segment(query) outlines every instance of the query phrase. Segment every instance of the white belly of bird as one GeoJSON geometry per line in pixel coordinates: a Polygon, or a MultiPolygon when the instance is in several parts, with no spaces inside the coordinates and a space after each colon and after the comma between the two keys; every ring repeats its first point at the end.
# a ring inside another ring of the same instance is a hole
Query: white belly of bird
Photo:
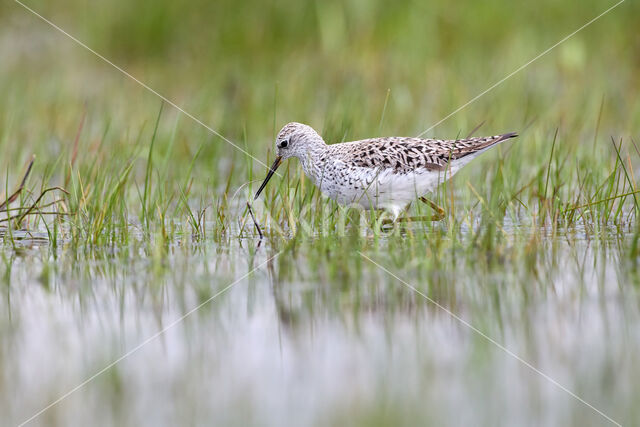
{"type": "Polygon", "coordinates": [[[358,205],[364,209],[384,209],[390,212],[395,218],[410,203],[420,197],[435,190],[441,184],[449,179],[476,155],[472,155],[451,163],[446,171],[439,171],[420,169],[407,173],[395,173],[392,169],[380,170],[369,168],[336,168],[330,171],[326,169],[323,178],[314,181],[323,194],[342,205],[358,205]]]}
{"type": "Polygon", "coordinates": [[[323,194],[342,205],[356,204],[365,209],[385,209],[391,212],[395,216],[411,202],[435,189],[441,183],[452,175],[448,172],[421,170],[403,174],[396,174],[392,170],[378,171],[367,168],[358,168],[350,172],[348,179],[331,179],[316,183],[320,188],[323,194]]]}
{"type": "Polygon", "coordinates": [[[302,162],[303,169],[323,194],[342,205],[358,205],[364,209],[384,209],[390,211],[395,218],[410,203],[420,197],[435,190],[438,186],[449,179],[481,152],[478,152],[458,160],[453,160],[444,171],[440,171],[420,168],[408,173],[396,173],[392,168],[383,170],[365,167],[347,167],[343,162],[335,161],[320,166],[314,165],[310,162],[302,162]]]}

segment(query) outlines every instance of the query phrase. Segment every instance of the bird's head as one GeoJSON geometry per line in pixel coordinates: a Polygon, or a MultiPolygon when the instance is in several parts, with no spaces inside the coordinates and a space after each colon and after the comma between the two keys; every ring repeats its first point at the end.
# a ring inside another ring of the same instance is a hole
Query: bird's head
{"type": "Polygon", "coordinates": [[[256,200],[283,160],[293,157],[300,159],[308,155],[310,151],[314,148],[325,144],[321,136],[311,127],[302,123],[292,122],[284,126],[279,132],[275,142],[276,148],[276,157],[265,179],[259,188],[255,195],[254,200],[256,200]]]}
{"type": "Polygon", "coordinates": [[[292,122],[284,126],[279,132],[275,142],[277,156],[282,158],[283,160],[292,157],[300,158],[308,154],[310,149],[320,143],[324,143],[320,135],[311,127],[302,123],[292,122]]]}

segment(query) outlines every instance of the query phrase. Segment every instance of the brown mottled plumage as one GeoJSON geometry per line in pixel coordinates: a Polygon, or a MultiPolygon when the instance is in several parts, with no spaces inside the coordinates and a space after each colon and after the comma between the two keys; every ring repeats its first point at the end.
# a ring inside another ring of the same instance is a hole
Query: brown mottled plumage
{"type": "Polygon", "coordinates": [[[319,134],[309,126],[298,123],[288,123],[279,133],[276,141],[277,157],[270,171],[255,197],[258,196],[283,159],[296,156],[301,162],[304,172],[324,194],[342,204],[357,204],[365,208],[383,208],[389,210],[395,218],[407,204],[434,189],[482,152],[500,142],[518,136],[514,132],[495,136],[452,140],[427,139],[406,137],[384,137],[327,145],[319,134]]]}
{"type": "Polygon", "coordinates": [[[444,171],[450,161],[459,159],[487,148],[496,143],[517,136],[514,132],[496,136],[450,140],[425,139],[408,137],[391,137],[373,138],[342,144],[335,144],[341,148],[339,155],[346,162],[351,162],[356,166],[374,168],[380,167],[393,169],[395,173],[408,173],[420,168],[436,171],[444,171]]]}

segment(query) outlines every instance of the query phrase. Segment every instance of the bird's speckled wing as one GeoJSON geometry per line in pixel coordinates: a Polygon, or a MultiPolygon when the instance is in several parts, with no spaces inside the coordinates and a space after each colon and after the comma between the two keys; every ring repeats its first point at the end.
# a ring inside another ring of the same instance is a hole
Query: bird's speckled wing
{"type": "Polygon", "coordinates": [[[445,170],[450,160],[456,160],[480,151],[504,140],[517,136],[515,132],[500,135],[453,140],[424,139],[407,137],[394,137],[376,138],[331,145],[333,155],[350,166],[372,168],[392,169],[396,173],[402,174],[422,169],[437,171],[445,170]]]}

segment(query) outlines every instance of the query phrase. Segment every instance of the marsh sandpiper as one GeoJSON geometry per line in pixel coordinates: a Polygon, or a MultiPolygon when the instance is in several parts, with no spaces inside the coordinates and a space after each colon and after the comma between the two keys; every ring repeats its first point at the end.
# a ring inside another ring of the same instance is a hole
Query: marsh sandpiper
{"type": "Polygon", "coordinates": [[[394,221],[411,202],[417,199],[430,203],[423,196],[451,177],[474,158],[499,143],[518,135],[513,133],[484,137],[477,137],[451,140],[429,139],[410,137],[382,137],[327,145],[321,136],[311,127],[304,124],[292,122],[282,128],[276,139],[276,157],[266,177],[253,198],[257,199],[283,160],[293,157],[300,159],[304,172],[325,195],[342,205],[356,204],[365,209],[384,209],[390,213],[394,221]]]}

